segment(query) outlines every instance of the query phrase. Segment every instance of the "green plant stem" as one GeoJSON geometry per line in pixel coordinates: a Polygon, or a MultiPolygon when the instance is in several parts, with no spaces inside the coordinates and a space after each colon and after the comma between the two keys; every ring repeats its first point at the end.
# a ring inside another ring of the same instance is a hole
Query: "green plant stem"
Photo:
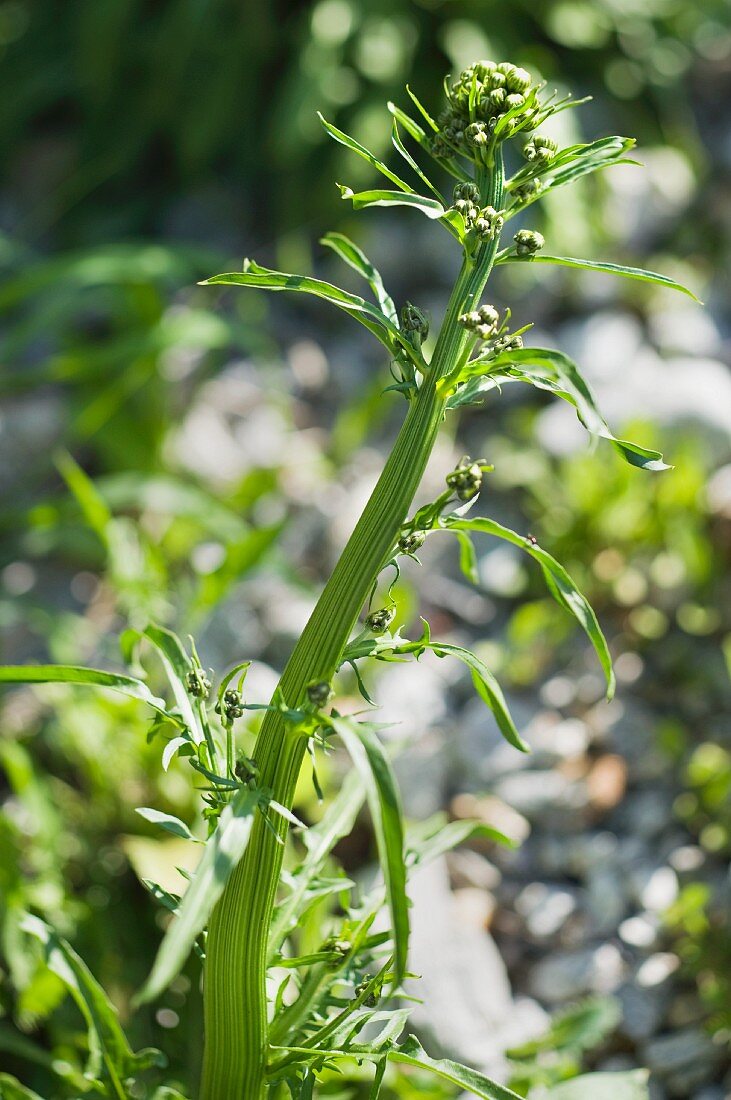
{"type": "MultiPolygon", "coordinates": [[[[459,314],[478,305],[498,248],[498,239],[482,244],[470,261],[465,260],[455,283],[427,374],[410,408],[377,484],[287,664],[279,685],[284,699],[291,708],[302,703],[308,682],[332,679],[357,618],[397,538],[423,474],[444,416],[445,401],[436,384],[464,354],[472,337],[458,322],[459,314]]],[[[265,987],[268,933],[280,874],[287,823],[278,815],[272,815],[277,837],[258,817],[245,855],[231,877],[213,913],[208,930],[204,988],[205,1010],[205,1042],[200,1100],[260,1100],[266,1091],[267,1004],[265,987]]],[[[288,729],[280,713],[267,712],[254,750],[261,786],[290,809],[307,741],[288,729]]],[[[494,169],[477,179],[485,204],[501,209],[503,194],[503,165],[498,152],[494,169]]]]}

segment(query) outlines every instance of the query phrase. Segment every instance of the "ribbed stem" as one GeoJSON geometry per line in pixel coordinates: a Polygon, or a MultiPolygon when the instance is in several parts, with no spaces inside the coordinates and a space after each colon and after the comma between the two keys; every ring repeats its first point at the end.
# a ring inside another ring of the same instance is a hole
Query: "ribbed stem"
{"type": "MultiPolygon", "coordinates": [[[[279,684],[284,698],[291,708],[301,704],[308,682],[331,680],[362,608],[405,519],[432,450],[444,413],[444,401],[436,385],[466,351],[470,335],[458,322],[458,316],[478,303],[497,251],[497,240],[482,245],[471,262],[465,261],[453,289],[428,372],[410,408],[380,478],[292,654],[279,684]]],[[[281,868],[283,847],[258,817],[245,856],[232,875],[212,915],[208,932],[205,971],[205,1045],[200,1100],[260,1100],[266,1090],[267,1004],[265,986],[268,934],[281,868]]],[[[280,713],[266,714],[254,751],[262,785],[283,805],[291,807],[306,744],[303,738],[288,733],[280,713]]],[[[479,179],[485,203],[499,209],[502,203],[503,171],[499,155],[494,171],[479,179]]],[[[288,826],[279,815],[272,815],[274,827],[283,840],[288,826]]]]}

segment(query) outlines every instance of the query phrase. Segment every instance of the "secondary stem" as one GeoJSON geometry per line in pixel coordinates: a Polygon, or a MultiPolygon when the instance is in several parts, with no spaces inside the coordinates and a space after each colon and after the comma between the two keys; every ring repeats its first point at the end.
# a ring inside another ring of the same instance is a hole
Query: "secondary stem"
{"type": "MultiPolygon", "coordinates": [[[[400,531],[434,445],[444,413],[445,400],[436,383],[451,370],[472,338],[458,322],[459,314],[477,305],[492,267],[498,244],[497,238],[482,245],[471,261],[465,261],[455,283],[427,374],[410,408],[377,484],[293,652],[280,681],[281,692],[289,707],[300,705],[309,681],[331,680],[362,607],[400,531]]],[[[208,932],[205,971],[205,1043],[200,1100],[260,1100],[266,1089],[267,1003],[265,987],[268,937],[284,848],[258,817],[245,856],[232,875],[212,915],[208,932]]],[[[264,719],[254,752],[262,786],[278,801],[291,809],[306,742],[287,730],[282,715],[270,711],[264,719]]],[[[478,180],[485,203],[498,209],[502,206],[503,170],[499,152],[494,170],[478,180]]],[[[274,827],[283,841],[288,825],[279,815],[272,815],[274,827]]]]}

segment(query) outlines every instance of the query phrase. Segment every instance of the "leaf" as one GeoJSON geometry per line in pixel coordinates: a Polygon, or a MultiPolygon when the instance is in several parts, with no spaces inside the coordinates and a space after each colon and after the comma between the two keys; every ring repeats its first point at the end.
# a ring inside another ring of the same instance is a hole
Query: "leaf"
{"type": "Polygon", "coordinates": [[[506,189],[509,193],[531,179],[538,179],[542,185],[541,190],[511,207],[511,214],[523,209],[556,188],[573,182],[583,176],[614,165],[639,163],[624,156],[635,144],[634,139],[614,135],[606,137],[591,143],[574,145],[563,149],[545,166],[534,164],[526,166],[507,182],[506,189]]]}
{"type": "Polygon", "coordinates": [[[452,655],[464,662],[470,670],[475,688],[477,692],[493,713],[500,729],[507,741],[520,751],[529,753],[530,749],[520,736],[510,714],[502,691],[495,677],[475,654],[454,644],[438,642],[429,642],[428,647],[439,656],[452,655]]]}
{"type": "Polygon", "coordinates": [[[463,574],[472,584],[477,585],[479,582],[476,553],[472,541],[466,533],[460,530],[455,529],[455,534],[459,541],[460,551],[459,559],[460,569],[463,574]]]}
{"type": "Polygon", "coordinates": [[[305,276],[289,274],[264,268],[248,260],[248,268],[240,273],[226,273],[204,280],[202,285],[220,284],[252,286],[275,291],[290,290],[314,295],[342,309],[365,326],[394,354],[397,344],[401,347],[420,371],[424,372],[426,368],[423,359],[408,342],[400,331],[386,315],[362,298],[324,281],[305,276]]]}
{"type": "Polygon", "coordinates": [[[92,1040],[92,1053],[97,1052],[110,1081],[113,1096],[126,1100],[127,1093],[123,1085],[124,1079],[138,1070],[165,1063],[159,1051],[149,1050],[133,1053],[119,1022],[116,1012],[101,987],[77,953],[43,921],[27,913],[22,922],[23,930],[40,941],[43,946],[46,962],[50,970],[63,981],[84,1017],[92,1040]]]}
{"type": "Polygon", "coordinates": [[[381,275],[358,246],[343,234],[335,232],[328,232],[319,242],[332,249],[347,264],[359,274],[368,282],[383,313],[394,325],[398,327],[398,314],[393,301],[386,291],[382,281],[381,275]]]}
{"type": "Polygon", "coordinates": [[[193,667],[193,663],[175,634],[164,628],[149,624],[142,633],[158,650],[170,684],[179,711],[196,745],[201,744],[205,739],[198,700],[195,705],[187,689],[186,677],[193,667]]]}
{"type": "Polygon", "coordinates": [[[525,536],[519,534],[491,519],[485,517],[465,518],[445,517],[442,522],[444,529],[460,531],[475,531],[494,536],[511,543],[530,555],[541,565],[549,590],[559,604],[574,616],[592,642],[607,680],[607,695],[610,699],[614,693],[615,681],[609,649],[592,607],[577,587],[566,570],[552,555],[525,536]]]}
{"type": "Polygon", "coordinates": [[[142,807],[136,809],[136,813],[149,822],[157,825],[176,836],[199,843],[198,839],[194,836],[186,824],[178,818],[153,808],[142,807]]]}
{"type": "Polygon", "coordinates": [[[444,206],[444,199],[438,190],[431,182],[410,153],[402,141],[398,127],[398,121],[394,117],[392,128],[392,143],[398,152],[427,187],[436,197],[439,202],[444,206]]]}
{"type": "Polygon", "coordinates": [[[303,838],[307,853],[294,878],[292,890],[278,906],[270,929],[269,942],[270,955],[278,952],[285,938],[297,923],[302,905],[306,902],[311,885],[322,868],[328,856],[339,840],[349,835],[365,797],[365,788],[358,772],[352,771],[347,777],[320,822],[308,829],[303,838]]]}
{"type": "Polygon", "coordinates": [[[408,951],[409,926],[402,812],[396,779],[382,746],[372,726],[345,717],[331,717],[329,721],[335,731],[342,739],[364,784],[375,831],[381,866],[385,880],[394,938],[396,984],[400,983],[405,976],[408,951]]]}
{"type": "Polygon", "coordinates": [[[338,129],[330,123],[318,111],[318,116],[327,133],[336,141],[367,161],[402,191],[406,193],[414,192],[412,187],[403,180],[377,158],[366,148],[349,135],[338,129]]]}
{"type": "Polygon", "coordinates": [[[27,666],[0,666],[0,683],[34,684],[53,683],[63,683],[96,686],[110,689],[146,703],[173,721],[178,721],[168,713],[164,700],[155,696],[144,682],[136,678],[106,671],[74,666],[54,665],[29,665],[27,666]]]}
{"type": "MultiPolygon", "coordinates": [[[[485,1100],[522,1100],[517,1094],[480,1073],[449,1059],[432,1059],[414,1036],[409,1036],[402,1046],[391,1051],[389,1055],[390,1061],[426,1069],[479,1097],[485,1100]]],[[[592,1092],[592,1100],[599,1100],[592,1092]]]]}
{"type": "Polygon", "coordinates": [[[522,381],[554,394],[573,405],[580,421],[590,433],[608,440],[626,462],[636,467],[655,472],[669,469],[661,453],[615,437],[598,409],[594,394],[575,363],[564,353],[549,349],[523,348],[499,356],[489,364],[482,364],[489,370],[484,380],[483,392],[501,381],[522,381]]]}
{"type": "Polygon", "coordinates": [[[387,105],[390,112],[412,139],[426,151],[433,160],[437,163],[448,173],[461,182],[469,182],[471,178],[454,157],[442,157],[435,154],[431,146],[430,140],[426,132],[419,123],[414,120],[390,100],[387,105]]]}
{"type": "Polygon", "coordinates": [[[609,262],[555,256],[538,253],[532,256],[518,256],[511,250],[497,257],[496,263],[516,262],[521,263],[541,263],[557,265],[611,274],[661,286],[678,291],[690,297],[697,302],[701,301],[693,292],[673,279],[658,273],[609,262]]]}
{"type": "Polygon", "coordinates": [[[438,219],[443,218],[446,212],[445,207],[437,200],[414,193],[404,194],[397,191],[374,189],[355,193],[348,186],[340,184],[341,198],[352,200],[353,208],[357,210],[372,206],[409,206],[417,209],[431,219],[438,219]]]}
{"type": "Polygon", "coordinates": [[[466,819],[449,822],[440,821],[439,827],[429,835],[407,836],[407,853],[413,856],[413,863],[420,866],[430,863],[474,837],[478,837],[513,848],[517,844],[498,830],[479,821],[466,819]]]}
{"type": "Polygon", "coordinates": [[[0,1073],[0,1097],[3,1100],[43,1100],[38,1094],[18,1081],[17,1078],[5,1073],[0,1073]]]}
{"type": "Polygon", "coordinates": [[[108,544],[109,526],[112,521],[112,514],[92,481],[67,451],[61,451],[55,455],[55,464],[82,511],[86,521],[105,546],[108,544]]]}
{"type": "MultiPolygon", "coordinates": [[[[648,1079],[648,1071],[643,1069],[626,1072],[602,1072],[586,1074],[561,1083],[550,1088],[547,1094],[541,1092],[541,1097],[545,1096],[546,1100],[586,1100],[587,1096],[594,1100],[649,1100],[648,1079]]],[[[537,1099],[539,1094],[532,1093],[537,1099]]]]}
{"type": "Polygon", "coordinates": [[[178,914],[167,930],[147,981],[135,998],[137,1004],[146,1003],[159,996],[182,968],[198,936],[204,929],[215,905],[222,893],[231,874],[245,852],[251,832],[259,794],[246,788],[239,790],[222,812],[216,830],[206,843],[202,858],[180,904],[178,914]]]}

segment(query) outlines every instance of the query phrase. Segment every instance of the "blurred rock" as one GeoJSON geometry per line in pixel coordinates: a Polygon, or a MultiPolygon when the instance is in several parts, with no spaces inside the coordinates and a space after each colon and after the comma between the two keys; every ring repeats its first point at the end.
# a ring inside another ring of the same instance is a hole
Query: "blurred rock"
{"type": "Polygon", "coordinates": [[[641,1052],[643,1060],[667,1090],[669,1095],[684,1100],[696,1089],[712,1079],[723,1060],[723,1053],[720,1046],[714,1044],[706,1033],[699,1029],[691,1028],[653,1039],[644,1046],[641,1052]]]}
{"type": "Polygon", "coordinates": [[[596,948],[589,948],[571,951],[555,951],[535,965],[529,978],[529,986],[534,996],[548,1004],[555,1005],[592,993],[612,993],[619,987],[625,970],[620,953],[613,944],[606,943],[596,948]]]}

